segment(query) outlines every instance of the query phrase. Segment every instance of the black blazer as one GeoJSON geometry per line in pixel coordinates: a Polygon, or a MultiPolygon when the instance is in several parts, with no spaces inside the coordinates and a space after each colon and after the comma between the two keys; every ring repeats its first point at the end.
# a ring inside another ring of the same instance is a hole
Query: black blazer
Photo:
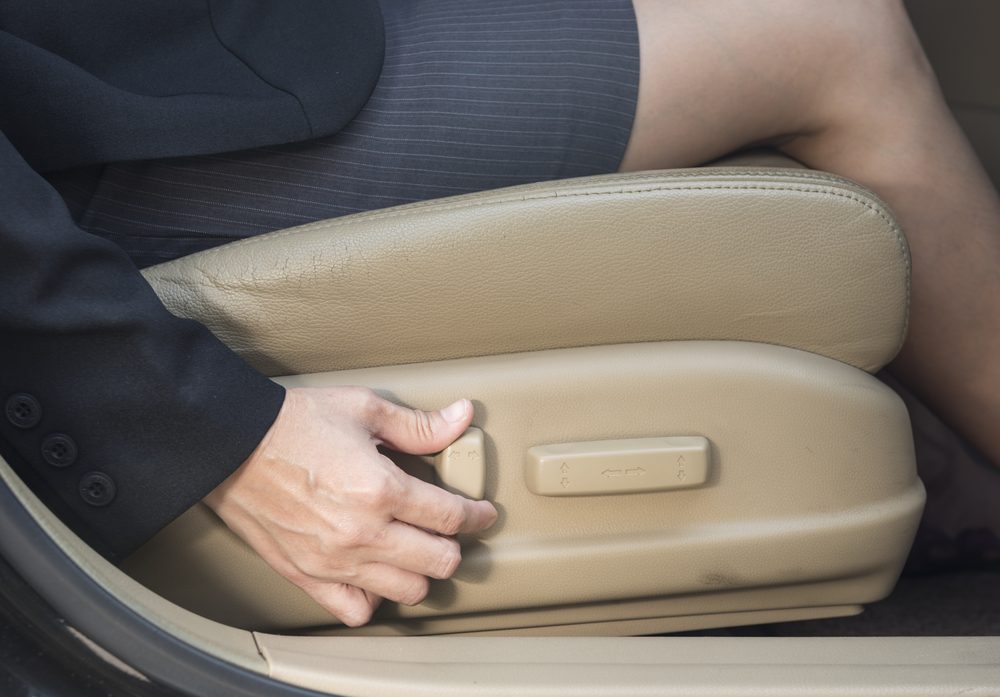
{"type": "Polygon", "coordinates": [[[108,161],[210,153],[306,139],[336,132],[358,112],[375,85],[383,55],[382,21],[375,0],[14,0],[0,4],[0,405],[0,451],[32,488],[77,532],[109,557],[126,554],[215,487],[248,456],[276,417],[284,390],[249,368],[201,325],[169,314],[124,253],[113,244],[76,228],[63,202],[39,173],[108,161]]]}

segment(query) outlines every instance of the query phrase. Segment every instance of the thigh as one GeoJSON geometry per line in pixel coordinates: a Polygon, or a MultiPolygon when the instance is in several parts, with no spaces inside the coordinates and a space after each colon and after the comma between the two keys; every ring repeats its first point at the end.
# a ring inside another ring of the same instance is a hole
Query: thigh
{"type": "MultiPolygon", "coordinates": [[[[851,54],[866,46],[866,16],[875,4],[850,0],[834,3],[782,0],[635,0],[641,52],[640,87],[634,129],[621,169],[630,170],[694,166],[751,145],[781,142],[825,125],[835,89],[859,69],[851,54]]],[[[870,41],[883,41],[873,29],[870,41]]]]}
{"type": "Polygon", "coordinates": [[[626,148],[633,120],[639,71],[637,30],[631,0],[382,0],[386,31],[386,53],[382,74],[369,102],[342,132],[310,142],[193,158],[107,166],[81,223],[90,230],[118,241],[142,266],[242,237],[341,215],[434,198],[530,182],[616,171],[626,148]]]}

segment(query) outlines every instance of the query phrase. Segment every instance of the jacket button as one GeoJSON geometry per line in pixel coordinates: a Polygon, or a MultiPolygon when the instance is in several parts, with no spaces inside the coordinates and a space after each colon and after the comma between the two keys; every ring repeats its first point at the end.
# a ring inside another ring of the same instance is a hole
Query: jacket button
{"type": "Polygon", "coordinates": [[[99,472],[92,472],[85,475],[81,480],[79,486],[79,492],[84,501],[91,506],[100,507],[110,504],[116,495],[116,486],[113,480],[106,474],[99,472]]]}
{"type": "Polygon", "coordinates": [[[14,426],[21,429],[29,429],[38,424],[42,415],[41,405],[35,397],[26,393],[17,393],[7,399],[5,407],[5,414],[8,421],[14,426]]]}
{"type": "Polygon", "coordinates": [[[54,467],[61,468],[69,467],[76,462],[78,451],[77,446],[72,438],[64,434],[55,433],[47,436],[43,441],[41,447],[41,454],[45,462],[54,467]]]}

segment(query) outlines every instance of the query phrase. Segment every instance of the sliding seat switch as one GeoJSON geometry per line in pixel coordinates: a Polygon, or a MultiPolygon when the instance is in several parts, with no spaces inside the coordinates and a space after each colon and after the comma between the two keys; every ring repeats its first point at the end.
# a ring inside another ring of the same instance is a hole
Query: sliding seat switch
{"type": "Polygon", "coordinates": [[[700,435],[580,442],[538,446],[529,448],[525,472],[526,484],[533,493],[546,496],[584,496],[647,492],[698,487],[707,482],[710,456],[710,442],[700,435]]]}

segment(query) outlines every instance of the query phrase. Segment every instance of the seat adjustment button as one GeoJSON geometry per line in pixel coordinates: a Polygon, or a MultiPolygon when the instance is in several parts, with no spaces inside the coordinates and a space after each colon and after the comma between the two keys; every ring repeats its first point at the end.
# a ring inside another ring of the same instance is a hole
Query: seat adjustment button
{"type": "Polygon", "coordinates": [[[447,448],[435,457],[433,463],[443,486],[446,490],[474,499],[482,499],[485,494],[485,460],[484,433],[480,428],[471,427],[447,448]]]}
{"type": "Polygon", "coordinates": [[[529,449],[525,475],[528,489],[536,494],[547,496],[574,496],[607,495],[699,487],[707,484],[711,449],[708,439],[701,436],[670,436],[666,437],[595,441],[536,446],[529,449]]]}
{"type": "Polygon", "coordinates": [[[66,434],[55,433],[47,436],[43,441],[41,447],[42,457],[46,463],[54,467],[63,468],[71,466],[77,459],[78,450],[74,440],[66,434]]]}
{"type": "Polygon", "coordinates": [[[116,495],[116,486],[113,480],[107,475],[101,472],[92,472],[85,475],[81,480],[79,486],[79,492],[84,501],[91,506],[100,507],[110,504],[116,495]]]}
{"type": "Polygon", "coordinates": [[[29,429],[38,424],[42,415],[41,405],[35,397],[26,393],[16,393],[7,399],[5,407],[5,414],[8,421],[14,426],[21,429],[29,429]]]}

